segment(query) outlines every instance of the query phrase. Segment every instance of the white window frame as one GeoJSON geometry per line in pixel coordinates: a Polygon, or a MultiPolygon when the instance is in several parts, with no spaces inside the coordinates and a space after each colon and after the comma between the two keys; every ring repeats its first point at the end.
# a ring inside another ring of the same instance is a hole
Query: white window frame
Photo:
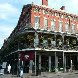
{"type": "Polygon", "coordinates": [[[62,32],[63,30],[63,22],[61,21],[59,21],[59,32],[62,32]]]}
{"type": "Polygon", "coordinates": [[[48,26],[48,19],[44,17],[44,30],[47,30],[48,26]],[[45,25],[45,20],[47,20],[47,25],[45,25]]]}
{"type": "Polygon", "coordinates": [[[75,24],[72,24],[71,30],[73,34],[74,32],[75,34],[75,24]]]}
{"type": "Polygon", "coordinates": [[[69,23],[65,23],[65,31],[68,32],[69,30],[69,23]],[[68,26],[68,27],[67,28],[67,26],[68,26]]]}
{"type": "Polygon", "coordinates": [[[40,28],[40,16],[36,16],[34,16],[34,27],[35,29],[39,29],[40,28]],[[39,18],[39,23],[37,23],[36,24],[35,19],[37,17],[39,18]],[[38,25],[37,26],[37,24],[38,24],[38,25]]]}
{"type": "Polygon", "coordinates": [[[55,31],[56,22],[57,21],[52,19],[51,22],[51,30],[54,31],[55,31]]]}

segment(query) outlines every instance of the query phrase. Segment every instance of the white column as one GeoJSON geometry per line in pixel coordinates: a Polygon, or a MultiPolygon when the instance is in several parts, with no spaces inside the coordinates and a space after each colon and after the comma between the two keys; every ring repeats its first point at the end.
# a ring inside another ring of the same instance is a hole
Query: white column
{"type": "Polygon", "coordinates": [[[63,72],[66,72],[66,57],[64,51],[63,54],[63,72]]]}
{"type": "Polygon", "coordinates": [[[39,68],[41,71],[41,55],[39,55],[39,68]]]}
{"type": "Polygon", "coordinates": [[[36,50],[35,52],[35,76],[36,74],[36,50]]]}
{"type": "Polygon", "coordinates": [[[58,56],[56,55],[56,51],[55,53],[55,72],[58,72],[58,56]]]}
{"type": "Polygon", "coordinates": [[[65,57],[65,73],[66,71],[66,55],[65,57]]]}
{"type": "Polygon", "coordinates": [[[51,72],[51,56],[49,56],[49,72],[51,72]]]}
{"type": "MultiPolygon", "coordinates": [[[[35,30],[35,35],[34,44],[35,50],[37,46],[39,41],[38,36],[38,34],[35,30]]],[[[36,74],[36,49],[35,51],[35,76],[36,74]]]]}
{"type": "Polygon", "coordinates": [[[71,73],[72,71],[72,58],[71,60],[71,73]]]}
{"type": "Polygon", "coordinates": [[[30,60],[29,72],[30,73],[32,73],[33,61],[34,60],[30,60]]]}
{"type": "Polygon", "coordinates": [[[63,54],[63,73],[65,70],[65,62],[64,51],[63,54]]]}

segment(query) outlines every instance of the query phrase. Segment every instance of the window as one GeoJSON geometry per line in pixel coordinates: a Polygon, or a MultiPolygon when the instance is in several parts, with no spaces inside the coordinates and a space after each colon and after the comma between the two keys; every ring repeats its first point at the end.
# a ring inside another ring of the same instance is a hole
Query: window
{"type": "Polygon", "coordinates": [[[35,17],[35,29],[39,29],[40,22],[40,18],[39,17],[35,17]]]}
{"type": "Polygon", "coordinates": [[[45,19],[44,17],[44,29],[47,30],[48,24],[48,19],[45,19]]]}
{"type": "Polygon", "coordinates": [[[39,10],[40,9],[36,8],[35,7],[34,12],[39,12],[39,10]]]}
{"type": "Polygon", "coordinates": [[[54,31],[55,29],[55,21],[53,20],[51,20],[51,30],[54,31]]]}
{"type": "Polygon", "coordinates": [[[72,33],[75,33],[75,25],[72,25],[72,33]]]}
{"type": "Polygon", "coordinates": [[[59,22],[59,32],[62,32],[62,22],[59,22]]]}
{"type": "Polygon", "coordinates": [[[70,31],[69,30],[69,24],[67,22],[65,25],[66,32],[70,31]]]}

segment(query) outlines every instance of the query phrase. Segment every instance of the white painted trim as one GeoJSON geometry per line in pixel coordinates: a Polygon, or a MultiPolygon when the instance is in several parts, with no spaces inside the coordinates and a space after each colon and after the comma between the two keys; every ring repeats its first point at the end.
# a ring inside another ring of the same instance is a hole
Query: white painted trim
{"type": "Polygon", "coordinates": [[[62,52],[78,52],[78,51],[74,50],[65,50],[62,52]]]}
{"type": "MultiPolygon", "coordinates": [[[[69,52],[73,53],[76,52],[77,54],[78,50],[64,50],[52,49],[44,49],[40,48],[36,47],[38,48],[30,48],[19,50],[17,50],[9,54],[9,55],[16,52],[25,51],[30,51],[34,50],[43,51],[56,52],[65,52],[69,53],[69,52]]],[[[7,54],[7,56],[8,56],[8,55],[7,54]]]]}
{"type": "Polygon", "coordinates": [[[43,17],[44,19],[48,19],[49,18],[43,17]]]}
{"type": "Polygon", "coordinates": [[[39,16],[33,15],[35,16],[33,17],[41,17],[39,16]]]}
{"type": "Polygon", "coordinates": [[[76,24],[72,23],[71,22],[71,27],[72,25],[76,26],[76,24]]]}
{"type": "Polygon", "coordinates": [[[51,21],[55,21],[56,23],[56,20],[55,19],[51,19],[51,21]]]}
{"type": "Polygon", "coordinates": [[[58,20],[58,22],[63,22],[63,20],[58,20]]]}
{"type": "Polygon", "coordinates": [[[70,23],[65,21],[65,24],[69,24],[70,23]]]}

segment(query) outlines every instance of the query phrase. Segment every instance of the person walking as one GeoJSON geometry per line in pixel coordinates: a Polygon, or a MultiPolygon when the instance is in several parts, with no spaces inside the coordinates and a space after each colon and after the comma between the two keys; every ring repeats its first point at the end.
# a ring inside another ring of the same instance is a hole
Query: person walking
{"type": "Polygon", "coordinates": [[[23,78],[23,68],[20,68],[20,77],[23,78]]]}
{"type": "Polygon", "coordinates": [[[11,71],[11,65],[9,63],[8,68],[7,70],[9,74],[11,71]]]}

